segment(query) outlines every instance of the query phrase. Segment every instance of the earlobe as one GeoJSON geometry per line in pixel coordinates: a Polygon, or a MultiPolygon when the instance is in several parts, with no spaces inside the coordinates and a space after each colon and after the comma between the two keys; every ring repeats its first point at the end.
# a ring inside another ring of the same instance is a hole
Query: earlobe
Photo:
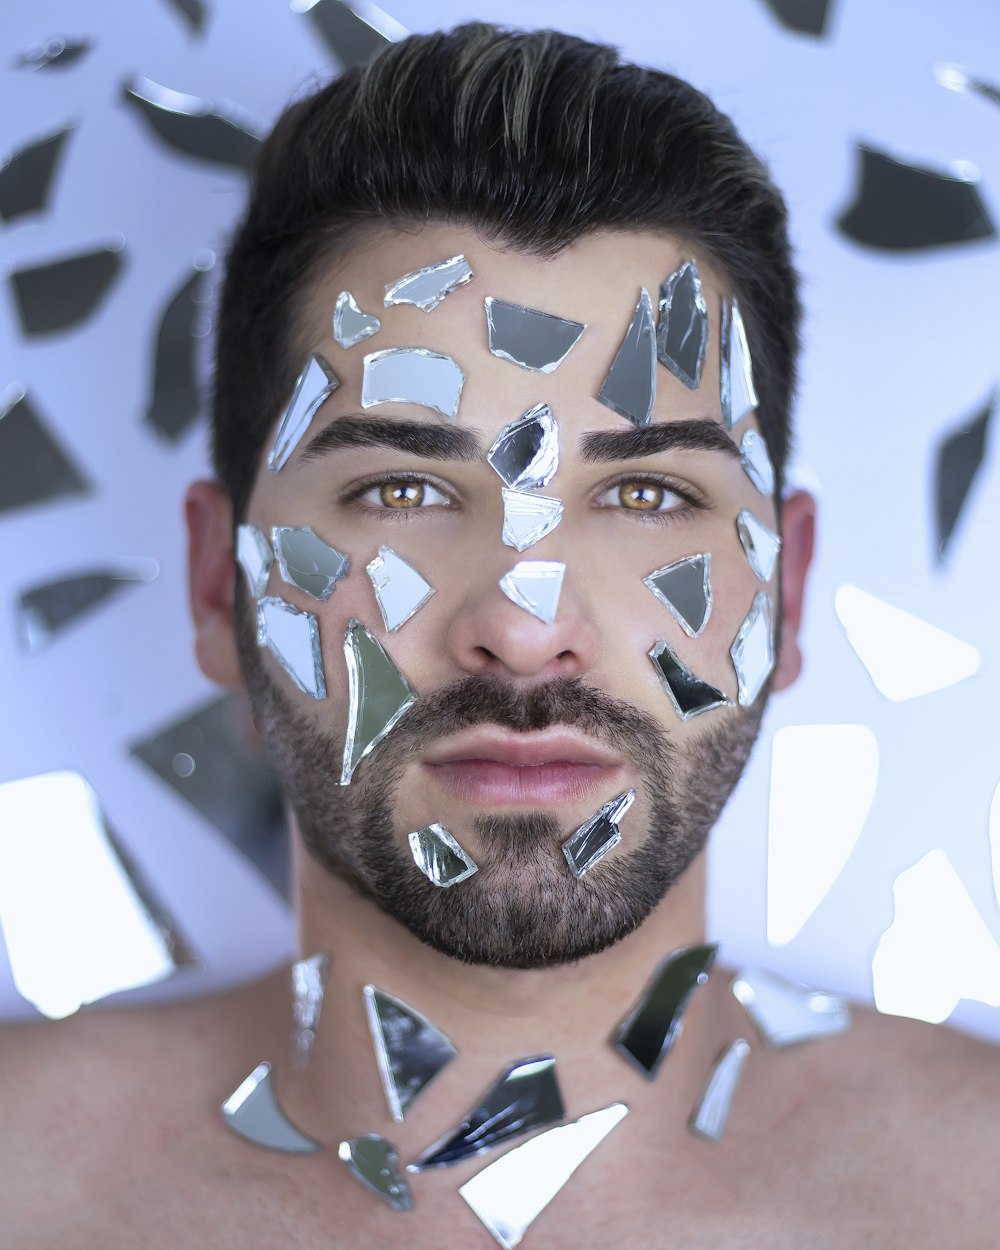
{"type": "Polygon", "coordinates": [[[799,643],[799,634],[803,618],[806,580],[813,556],[815,532],[816,506],[814,497],[805,491],[797,491],[784,500],[782,515],[782,536],[783,540],[781,560],[782,614],[781,649],[772,683],[772,690],[780,690],[791,686],[799,675],[802,667],[802,655],[799,643]]]}
{"type": "Polygon", "coordinates": [[[207,677],[221,685],[233,686],[242,684],[234,633],[234,584],[236,572],[232,543],[231,509],[227,495],[217,483],[199,480],[191,485],[185,499],[185,513],[188,531],[189,579],[189,598],[195,629],[195,653],[200,668],[207,677]]]}

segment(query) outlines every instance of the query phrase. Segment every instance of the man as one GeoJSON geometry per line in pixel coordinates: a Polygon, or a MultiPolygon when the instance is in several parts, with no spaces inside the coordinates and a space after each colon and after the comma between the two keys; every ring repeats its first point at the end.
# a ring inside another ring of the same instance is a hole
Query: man
{"type": "Polygon", "coordinates": [[[769,692],[794,682],[814,510],[805,494],[782,495],[799,312],[781,199],[727,120],[686,83],[618,63],[613,52],[561,36],[473,28],[404,42],[288,111],[265,147],[247,217],[232,245],[220,318],[213,443],[218,482],[195,484],[187,499],[198,662],[217,682],[247,685],[259,730],[282,775],[291,808],[302,961],[216,999],[148,1010],[90,1012],[60,1026],[12,1028],[2,1044],[2,1243],[9,1246],[471,1246],[624,1246],[994,1246],[997,1064],[991,1047],[945,1032],[867,1012],[720,965],[704,931],[705,841],[753,746],[769,692]]]}

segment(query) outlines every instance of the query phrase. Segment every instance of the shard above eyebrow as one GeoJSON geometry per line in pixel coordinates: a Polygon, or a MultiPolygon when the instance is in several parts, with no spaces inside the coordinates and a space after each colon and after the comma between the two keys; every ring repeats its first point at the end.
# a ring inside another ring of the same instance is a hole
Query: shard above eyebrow
{"type": "Polygon", "coordinates": [[[711,421],[692,420],[660,423],[633,430],[590,432],[581,437],[582,458],[587,463],[635,459],[673,450],[695,450],[718,451],[738,461],[740,457],[739,448],[721,425],[711,421]]]}
{"type": "Polygon", "coordinates": [[[335,450],[352,447],[385,447],[434,460],[456,460],[470,462],[482,458],[484,452],[478,439],[472,430],[427,423],[360,416],[356,417],[341,417],[330,423],[311,440],[302,453],[301,461],[314,460],[335,450]]]}

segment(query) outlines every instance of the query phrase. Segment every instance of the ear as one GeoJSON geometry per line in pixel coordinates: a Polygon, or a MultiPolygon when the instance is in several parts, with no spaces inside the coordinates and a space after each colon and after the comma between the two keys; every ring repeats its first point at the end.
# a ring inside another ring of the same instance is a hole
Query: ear
{"type": "Polygon", "coordinates": [[[802,663],[799,635],[804,609],[805,585],[814,550],[816,506],[814,497],[805,491],[797,491],[784,500],[782,511],[782,539],[781,568],[782,614],[781,648],[771,688],[777,691],[791,686],[800,674],[802,663]]]}
{"type": "Polygon", "coordinates": [[[232,540],[232,520],[228,496],[218,484],[210,481],[197,481],[189,489],[184,503],[188,532],[189,580],[189,599],[195,627],[195,654],[202,672],[213,681],[225,686],[242,685],[234,632],[234,596],[236,569],[232,540]]]}

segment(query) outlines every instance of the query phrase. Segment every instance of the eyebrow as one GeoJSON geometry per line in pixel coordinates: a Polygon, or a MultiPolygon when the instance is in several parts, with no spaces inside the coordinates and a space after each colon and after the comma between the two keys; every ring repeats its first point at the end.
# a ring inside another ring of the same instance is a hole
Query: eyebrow
{"type": "Polygon", "coordinates": [[[674,450],[702,450],[719,452],[740,461],[740,451],[722,425],[710,420],[659,422],[641,429],[589,433],[581,436],[582,459],[588,463],[634,459],[674,450]]]}
{"type": "Polygon", "coordinates": [[[410,453],[426,459],[471,462],[482,458],[483,452],[478,437],[468,429],[418,422],[375,417],[346,415],[338,417],[316,434],[303,450],[300,460],[311,461],[342,448],[383,447],[410,453]]]}

